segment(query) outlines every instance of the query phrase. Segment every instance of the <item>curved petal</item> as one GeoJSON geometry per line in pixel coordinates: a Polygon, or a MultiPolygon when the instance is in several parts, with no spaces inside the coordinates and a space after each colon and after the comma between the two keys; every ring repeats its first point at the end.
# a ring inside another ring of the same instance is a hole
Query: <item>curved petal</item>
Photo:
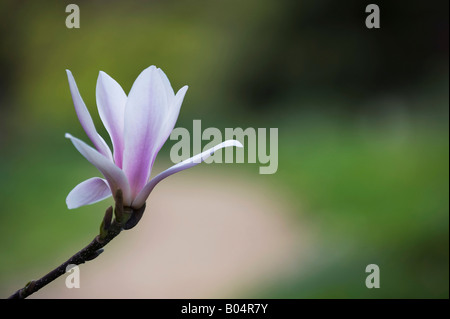
{"type": "Polygon", "coordinates": [[[169,111],[166,117],[166,119],[157,139],[158,143],[153,153],[151,161],[151,168],[153,165],[155,160],[158,153],[165,143],[173,130],[179,115],[180,110],[183,100],[189,86],[185,86],[180,89],[169,107],[169,111]]]}
{"type": "Polygon", "coordinates": [[[85,104],[80,94],[78,89],[74,78],[70,70],[66,70],[67,75],[68,77],[69,85],[76,113],[79,119],[81,125],[85,131],[87,135],[94,145],[97,150],[102,154],[108,158],[112,160],[112,155],[111,151],[108,146],[104,140],[97,132],[94,125],[93,121],[85,104]]]}
{"type": "Polygon", "coordinates": [[[96,91],[96,98],[99,114],[102,121],[110,136],[113,145],[114,155],[114,161],[119,168],[122,168],[123,150],[124,145],[123,141],[124,123],[124,113],[127,97],[121,86],[113,79],[108,75],[102,71],[100,71],[97,82],[96,91]]]}
{"type": "Polygon", "coordinates": [[[227,140],[197,155],[179,163],[173,166],[154,177],[149,183],[147,183],[140,193],[136,197],[132,202],[131,207],[135,208],[139,208],[143,205],[153,189],[158,183],[167,177],[173,174],[192,167],[199,164],[212,155],[218,150],[225,147],[235,146],[238,147],[243,147],[239,141],[235,140],[227,140]]]}
{"type": "Polygon", "coordinates": [[[162,80],[166,91],[166,95],[168,100],[168,103],[171,103],[171,101],[175,95],[172,87],[168,78],[164,72],[159,68],[157,69],[162,80]]]}
{"type": "Polygon", "coordinates": [[[155,149],[158,144],[158,139],[160,130],[165,121],[168,107],[165,86],[155,66],[151,66],[143,71],[138,77],[131,88],[126,105],[125,116],[124,139],[125,147],[123,157],[123,169],[127,177],[130,184],[131,193],[133,197],[144,187],[149,178],[151,170],[151,160],[155,149]]]}
{"type": "Polygon", "coordinates": [[[92,164],[101,172],[108,182],[112,193],[115,194],[118,189],[122,190],[124,198],[124,205],[128,207],[131,203],[130,188],[126,177],[123,171],[119,168],[111,161],[109,160],[97,151],[82,141],[66,133],[65,137],[71,140],[74,145],[81,154],[92,164]]]}
{"type": "Polygon", "coordinates": [[[66,203],[69,209],[72,209],[91,204],[98,202],[107,198],[112,195],[111,191],[106,180],[96,177],[87,180],[77,185],[68,195],[66,199],[66,203]]]}
{"type": "Polygon", "coordinates": [[[188,86],[184,86],[179,90],[169,106],[169,108],[165,123],[162,131],[162,135],[160,138],[160,146],[158,150],[160,149],[170,135],[175,125],[179,115],[180,109],[186,93],[188,89],[188,86]]]}

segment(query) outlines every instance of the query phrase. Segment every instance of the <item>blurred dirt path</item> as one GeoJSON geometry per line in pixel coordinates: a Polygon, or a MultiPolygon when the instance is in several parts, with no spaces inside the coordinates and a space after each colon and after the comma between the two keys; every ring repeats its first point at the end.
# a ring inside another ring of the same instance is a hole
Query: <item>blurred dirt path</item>
{"type": "Polygon", "coordinates": [[[251,292],[284,278],[299,267],[309,252],[312,242],[306,228],[294,218],[288,202],[278,190],[259,184],[256,178],[251,179],[235,174],[225,174],[218,172],[201,173],[200,169],[194,169],[190,172],[183,172],[162,182],[151,195],[143,219],[133,230],[124,232],[107,246],[104,253],[96,260],[80,266],[80,289],[69,289],[65,287],[66,274],[31,296],[35,298],[240,298],[246,292],[251,292]]]}

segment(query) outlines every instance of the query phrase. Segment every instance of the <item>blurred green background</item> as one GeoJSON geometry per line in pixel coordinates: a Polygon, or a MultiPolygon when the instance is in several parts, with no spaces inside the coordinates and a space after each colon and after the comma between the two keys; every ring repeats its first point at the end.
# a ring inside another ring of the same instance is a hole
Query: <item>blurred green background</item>
{"type": "MultiPolygon", "coordinates": [[[[105,201],[69,214],[64,201],[67,194],[79,181],[99,174],[76,151],[64,137],[66,131],[87,141],[75,115],[64,69],[71,69],[100,133],[107,137],[95,109],[95,85],[99,69],[107,72],[128,92],[134,80],[143,69],[153,64],[164,69],[176,90],[187,83],[190,87],[177,125],[191,128],[193,119],[202,119],[203,127],[275,127],[279,129],[279,167],[275,175],[258,175],[257,164],[228,164],[226,169],[244,171],[262,183],[285,186],[294,199],[290,206],[303,210],[299,215],[315,225],[320,241],[318,255],[323,256],[307,277],[299,275],[257,291],[243,292],[243,297],[291,298],[449,298],[449,264],[448,1],[419,2],[375,1],[381,8],[381,29],[371,31],[365,27],[367,1],[271,1],[267,0],[227,1],[96,1],[77,1],[81,12],[81,29],[67,29],[65,8],[71,1],[1,1],[0,6],[0,199],[3,207],[0,220],[0,291],[3,297],[10,295],[1,284],[20,272],[35,275],[29,268],[57,255],[64,247],[85,244],[97,231],[105,201]],[[365,264],[378,263],[382,276],[382,288],[369,290],[363,285],[365,264]]],[[[173,142],[169,142],[161,152],[167,155],[173,142]]]]}

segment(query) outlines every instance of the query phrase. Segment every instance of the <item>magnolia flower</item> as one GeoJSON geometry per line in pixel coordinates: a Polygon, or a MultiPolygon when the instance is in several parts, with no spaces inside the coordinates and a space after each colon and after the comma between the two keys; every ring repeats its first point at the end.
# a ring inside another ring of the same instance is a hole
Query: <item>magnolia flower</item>
{"type": "Polygon", "coordinates": [[[235,140],[229,140],[219,144],[212,148],[177,164],[164,171],[149,181],[152,169],[156,156],[174,128],[188,86],[184,86],[175,94],[167,77],[161,69],[151,66],[143,71],[134,82],[128,97],[118,83],[104,72],[100,71],[96,88],[96,98],[99,115],[112,140],[113,154],[104,140],[97,132],[88,110],[80,95],[75,81],[70,71],[66,70],[72,97],[77,115],[82,126],[95,148],[89,145],[67,133],[65,137],[70,139],[79,152],[102,173],[104,179],[97,177],[91,178],[79,184],[68,194],[66,202],[69,209],[76,208],[103,200],[114,194],[120,189],[123,194],[123,205],[137,209],[142,207],[154,187],[163,179],[175,173],[197,165],[210,156],[217,150],[226,147],[233,146],[242,147],[241,143],[235,140]]]}

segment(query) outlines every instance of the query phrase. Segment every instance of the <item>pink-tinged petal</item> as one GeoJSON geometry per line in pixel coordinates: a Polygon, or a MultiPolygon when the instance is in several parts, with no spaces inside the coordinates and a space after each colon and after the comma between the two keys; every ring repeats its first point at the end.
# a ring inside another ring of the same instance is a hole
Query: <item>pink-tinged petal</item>
{"type": "Polygon", "coordinates": [[[109,134],[113,145],[114,155],[114,161],[120,169],[122,166],[124,142],[123,140],[124,124],[124,113],[127,97],[121,86],[117,82],[104,72],[100,71],[97,82],[96,91],[96,98],[99,115],[109,134]]]}
{"type": "Polygon", "coordinates": [[[180,110],[183,100],[189,86],[185,86],[180,89],[169,107],[169,110],[165,120],[164,124],[161,128],[161,130],[157,139],[156,149],[153,152],[151,166],[152,167],[158,153],[164,144],[167,140],[173,130],[179,115],[180,110]]]}
{"type": "Polygon", "coordinates": [[[132,197],[138,194],[150,177],[152,156],[157,146],[161,128],[165,121],[168,108],[166,93],[163,82],[155,66],[151,66],[142,72],[135,81],[130,91],[125,109],[125,116],[124,139],[125,146],[123,158],[123,169],[129,181],[131,190],[132,197]]]}
{"type": "Polygon", "coordinates": [[[158,183],[167,177],[173,174],[192,167],[199,164],[212,155],[218,150],[222,148],[234,146],[239,147],[243,147],[239,141],[235,140],[227,140],[195,156],[181,162],[173,166],[154,177],[149,183],[147,183],[140,193],[136,197],[133,201],[131,207],[135,208],[139,208],[143,205],[153,189],[158,183]]]}
{"type": "Polygon", "coordinates": [[[82,126],[90,140],[91,140],[97,150],[102,154],[108,158],[112,160],[112,155],[111,151],[108,146],[104,140],[97,132],[94,125],[93,121],[85,104],[80,94],[74,78],[70,70],[66,70],[67,75],[68,77],[69,85],[76,113],[82,126]]]}
{"type": "Polygon", "coordinates": [[[96,177],[87,180],[77,185],[68,195],[66,199],[66,203],[69,209],[74,209],[86,205],[92,204],[98,202],[107,198],[112,195],[111,191],[106,180],[96,177]]]}
{"type": "Polygon", "coordinates": [[[130,188],[126,177],[123,171],[119,168],[110,160],[101,154],[99,152],[82,141],[66,133],[65,137],[71,140],[74,145],[81,154],[92,164],[101,172],[108,182],[110,189],[114,195],[118,189],[122,190],[124,198],[124,205],[128,207],[131,203],[130,188]]]}

